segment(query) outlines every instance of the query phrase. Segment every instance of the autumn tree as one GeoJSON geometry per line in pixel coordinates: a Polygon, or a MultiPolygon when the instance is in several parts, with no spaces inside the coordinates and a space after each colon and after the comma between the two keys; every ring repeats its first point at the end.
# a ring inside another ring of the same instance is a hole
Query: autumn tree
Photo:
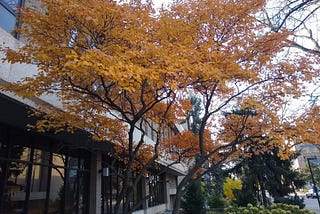
{"type": "MultiPolygon", "coordinates": [[[[180,184],[177,193],[179,199],[180,191],[190,178],[208,173],[216,165],[238,153],[237,145],[251,142],[247,139],[243,128],[231,136],[225,135],[225,138],[219,138],[208,144],[206,135],[207,127],[213,127],[222,110],[235,107],[246,100],[253,109],[265,105],[270,107],[263,117],[261,113],[261,122],[258,127],[264,127],[265,132],[259,132],[257,137],[272,130],[272,137],[279,140],[279,144],[286,148],[284,132],[280,133],[277,129],[283,126],[281,121],[277,119],[277,111],[281,106],[287,96],[298,96],[303,89],[300,84],[300,80],[305,81],[311,80],[316,73],[310,70],[309,64],[304,57],[298,55],[294,57],[280,54],[288,44],[286,38],[291,34],[284,30],[279,38],[280,33],[265,33],[266,25],[257,21],[254,15],[262,8],[264,2],[260,1],[240,2],[219,2],[195,1],[176,4],[173,8],[175,10],[174,17],[181,17],[189,23],[196,24],[197,27],[191,28],[196,32],[190,35],[195,39],[195,47],[189,60],[196,68],[189,78],[196,81],[191,84],[189,88],[201,98],[203,108],[201,122],[196,142],[189,142],[197,147],[193,150],[195,158],[189,166],[189,171],[180,184]],[[210,150],[206,149],[206,145],[210,145],[210,150]],[[209,160],[212,164],[206,164],[209,160]]],[[[176,201],[175,210],[179,207],[180,202],[176,201]]]]}
{"type": "Polygon", "coordinates": [[[277,32],[266,32],[267,25],[257,20],[256,15],[263,7],[266,1],[260,0],[230,1],[199,1],[195,0],[174,2],[168,9],[162,9],[156,13],[149,2],[144,3],[138,0],[120,3],[100,0],[48,0],[41,1],[43,10],[25,9],[21,10],[22,29],[20,30],[27,44],[17,50],[5,48],[6,60],[12,63],[34,63],[37,67],[39,72],[3,89],[13,91],[20,96],[25,97],[53,94],[60,100],[59,109],[47,105],[39,106],[39,111],[47,113],[37,123],[35,127],[40,131],[67,129],[71,131],[76,128],[84,129],[91,133],[94,139],[111,142],[114,146],[114,151],[111,155],[123,163],[123,186],[116,203],[116,208],[123,204],[125,214],[134,210],[129,205],[130,183],[134,174],[138,175],[132,185],[137,184],[145,172],[159,157],[166,158],[174,163],[184,164],[188,170],[178,187],[173,213],[178,212],[182,190],[191,178],[199,178],[218,165],[238,154],[238,145],[249,142],[243,128],[231,136],[217,134],[213,131],[223,126],[221,111],[238,107],[256,109],[265,105],[269,107],[265,114],[261,114],[260,128],[264,128],[264,132],[272,132],[272,137],[277,138],[280,145],[285,146],[285,132],[275,131],[283,126],[277,119],[277,111],[287,96],[298,96],[303,89],[300,85],[318,75],[312,68],[307,58],[299,55],[289,56],[281,54],[288,45],[287,40],[291,33],[284,29],[277,32]],[[169,124],[174,124],[187,115],[190,105],[186,104],[187,96],[185,91],[192,91],[201,101],[202,112],[197,134],[188,131],[164,140],[162,130],[169,124]],[[147,127],[158,133],[154,144],[148,144],[145,139],[147,127]],[[133,138],[136,130],[140,132],[139,139],[133,138]]]}
{"type": "MultiPolygon", "coordinates": [[[[38,67],[38,73],[34,76],[29,76],[19,82],[10,84],[5,90],[11,90],[23,97],[46,95],[55,95],[60,102],[57,106],[43,105],[39,106],[34,114],[43,118],[37,121],[35,128],[39,131],[45,131],[52,130],[56,132],[65,129],[69,131],[79,128],[88,131],[95,140],[112,142],[114,152],[108,154],[120,162],[123,167],[122,174],[117,174],[122,180],[122,186],[116,200],[115,209],[116,213],[120,212],[122,206],[125,213],[131,212],[136,207],[129,207],[130,196],[133,190],[129,186],[136,186],[148,169],[158,157],[158,148],[163,132],[167,127],[179,114],[176,108],[181,108],[175,91],[178,87],[175,72],[179,56],[170,56],[176,48],[172,39],[165,34],[158,32],[163,28],[156,18],[151,16],[153,9],[149,3],[145,4],[138,2],[120,3],[100,0],[86,1],[41,1],[43,9],[35,8],[25,8],[21,10],[22,29],[18,29],[27,43],[19,50],[6,49],[7,60],[12,63],[33,63],[38,67]],[[152,146],[145,142],[146,129],[151,129],[156,133],[155,142],[152,146]],[[140,130],[140,137],[135,139],[133,133],[140,130]],[[151,124],[157,124],[156,128],[151,124]]],[[[114,165],[110,165],[111,171],[116,172],[114,165]]]]}

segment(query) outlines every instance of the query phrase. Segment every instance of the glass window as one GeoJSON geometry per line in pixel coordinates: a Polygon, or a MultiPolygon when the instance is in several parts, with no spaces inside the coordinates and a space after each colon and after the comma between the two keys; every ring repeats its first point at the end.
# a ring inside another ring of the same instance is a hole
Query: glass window
{"type": "Polygon", "coordinates": [[[28,207],[29,213],[45,213],[46,190],[48,179],[48,172],[49,168],[45,166],[33,165],[31,169],[32,171],[30,182],[30,186],[29,199],[28,207]]]}
{"type": "Polygon", "coordinates": [[[8,164],[7,179],[6,184],[4,205],[4,209],[6,213],[14,213],[20,211],[18,210],[23,210],[25,198],[26,196],[26,179],[28,172],[28,166],[26,163],[12,162],[7,162],[8,164]]]}
{"type": "MultiPolygon", "coordinates": [[[[116,207],[115,208],[117,198],[123,189],[123,184],[124,166],[119,162],[115,162],[111,165],[108,164],[112,161],[107,156],[103,156],[102,169],[108,168],[109,174],[104,174],[101,170],[101,179],[102,177],[101,188],[102,200],[101,213],[115,213],[116,207]]],[[[121,203],[118,208],[122,214],[123,205],[125,200],[129,200],[124,203],[129,203],[129,209],[136,210],[142,209],[143,205],[140,203],[143,199],[143,193],[142,189],[146,187],[143,184],[144,180],[142,179],[138,182],[137,186],[134,186],[133,183],[135,180],[135,174],[130,182],[129,186],[133,188],[129,195],[127,195],[122,199],[121,203]]]]}
{"type": "Polygon", "coordinates": [[[1,164],[0,176],[1,182],[5,184],[4,186],[4,199],[3,203],[4,209],[6,213],[14,213],[18,212],[23,209],[24,205],[25,196],[26,178],[28,171],[28,165],[27,161],[29,160],[29,149],[25,147],[21,146],[15,145],[11,147],[3,143],[0,152],[0,159],[1,157],[0,166],[1,164]],[[12,161],[6,160],[8,158],[12,159],[12,161]]]}
{"type": "Polygon", "coordinates": [[[149,173],[148,178],[147,194],[149,195],[148,206],[150,207],[158,205],[164,203],[164,187],[165,189],[164,182],[165,184],[164,180],[163,175],[159,175],[161,176],[151,173],[149,173]]]}
{"type": "Polygon", "coordinates": [[[7,7],[9,7],[7,8],[13,11],[16,10],[16,9],[19,5],[20,4],[20,0],[0,0],[1,4],[3,4],[7,7]]]}
{"type": "Polygon", "coordinates": [[[10,33],[13,31],[15,26],[16,26],[16,18],[17,8],[21,6],[22,4],[22,0],[0,0],[0,18],[1,16],[0,23],[0,27],[4,29],[6,31],[10,33]]]}
{"type": "Polygon", "coordinates": [[[86,174],[81,171],[75,169],[71,169],[67,171],[66,177],[65,188],[66,186],[65,193],[65,199],[66,197],[65,204],[65,213],[85,213],[85,209],[86,207],[84,202],[88,200],[85,198],[87,194],[86,190],[86,186],[87,186],[85,182],[86,180],[86,174]]]}
{"type": "Polygon", "coordinates": [[[64,188],[64,169],[62,168],[55,168],[53,169],[52,170],[51,180],[50,189],[49,206],[48,213],[51,214],[55,213],[59,213],[61,212],[60,208],[63,206],[64,188]]]}
{"type": "Polygon", "coordinates": [[[29,161],[30,159],[30,150],[29,148],[18,145],[14,145],[10,148],[9,157],[10,159],[21,160],[25,161],[29,161]]]}
{"type": "Polygon", "coordinates": [[[46,151],[15,145],[10,146],[2,142],[0,137],[0,183],[5,184],[0,187],[0,213],[5,213],[9,214],[18,213],[24,213],[27,209],[29,213],[35,214],[40,213],[66,213],[70,214],[77,213],[87,213],[88,193],[88,178],[89,180],[88,164],[86,159],[69,157],[62,154],[53,154],[46,151]]]}
{"type": "MultiPolygon", "coordinates": [[[[116,164],[116,166],[112,169],[114,170],[109,169],[109,174],[108,176],[104,176],[102,172],[101,174],[102,178],[102,206],[102,213],[114,213],[115,209],[116,200],[119,195],[122,188],[123,180],[122,182],[122,177],[118,176],[118,173],[122,174],[122,169],[120,168],[118,164],[116,164]]],[[[108,167],[109,166],[103,164],[102,166],[104,167],[108,167]]],[[[122,205],[121,203],[120,208],[121,210],[122,205]]]]}

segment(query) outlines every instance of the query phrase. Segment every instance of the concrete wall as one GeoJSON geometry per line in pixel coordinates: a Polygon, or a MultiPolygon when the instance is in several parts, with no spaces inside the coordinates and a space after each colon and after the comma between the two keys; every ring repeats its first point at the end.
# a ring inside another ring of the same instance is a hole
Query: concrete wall
{"type": "MultiPolygon", "coordinates": [[[[16,82],[26,77],[30,77],[37,74],[38,70],[36,65],[32,64],[18,63],[13,64],[6,62],[0,62],[0,86],[8,82],[16,82]]],[[[5,31],[0,27],[0,39],[2,47],[9,47],[16,50],[20,48],[24,44],[16,39],[11,35],[5,31]]],[[[58,100],[56,96],[52,95],[43,95],[39,97],[42,101],[52,104],[57,107],[61,107],[60,101],[58,100]]],[[[27,99],[23,100],[19,98],[12,93],[6,91],[5,94],[16,99],[34,107],[35,107],[35,103],[31,103],[27,99]]],[[[0,56],[1,60],[4,56],[4,53],[0,51],[0,56]]]]}
{"type": "MultiPolygon", "coordinates": [[[[2,62],[4,63],[0,63],[0,77],[3,81],[10,82],[14,82],[18,81],[27,76],[31,76],[37,73],[37,69],[36,66],[29,64],[22,64],[18,63],[14,64],[11,64],[7,62],[2,62]]],[[[1,47],[5,47],[3,48],[9,47],[16,50],[22,46],[23,44],[17,40],[12,36],[1,28],[0,29],[0,35],[1,47]]],[[[4,53],[0,51],[0,58],[4,58],[4,53]]]]}

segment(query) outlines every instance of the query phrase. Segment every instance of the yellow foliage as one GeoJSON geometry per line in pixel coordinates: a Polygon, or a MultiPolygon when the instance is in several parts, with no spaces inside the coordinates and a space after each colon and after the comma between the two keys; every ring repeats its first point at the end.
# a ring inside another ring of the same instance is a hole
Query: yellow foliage
{"type": "Polygon", "coordinates": [[[242,187],[242,185],[241,180],[235,180],[228,177],[225,182],[223,187],[224,195],[228,198],[232,200],[235,200],[236,199],[233,193],[233,190],[237,189],[241,189],[242,187]]]}
{"type": "MultiPolygon", "coordinates": [[[[285,142],[287,138],[297,139],[290,124],[283,124],[277,116],[277,111],[287,96],[299,96],[302,90],[299,86],[302,82],[319,76],[318,71],[312,70],[306,57],[285,57],[274,59],[288,46],[287,39],[291,32],[286,31],[266,33],[266,25],[257,21],[254,14],[258,13],[266,2],[262,0],[223,1],[217,0],[200,0],[177,1],[168,9],[155,13],[149,1],[139,1],[71,0],[42,0],[42,10],[27,8],[21,9],[21,32],[26,41],[26,45],[18,50],[3,48],[6,54],[5,60],[11,63],[34,63],[38,68],[38,74],[8,85],[3,90],[12,91],[23,97],[28,97],[52,94],[57,96],[62,106],[60,110],[43,105],[40,110],[48,114],[43,120],[39,120],[36,126],[40,131],[81,128],[90,132],[96,140],[108,140],[114,143],[120,153],[132,154],[133,140],[128,141],[128,136],[141,120],[151,121],[159,125],[179,123],[190,112],[191,107],[182,94],[189,90],[202,97],[205,110],[204,115],[207,121],[226,107],[244,109],[248,107],[257,110],[259,117],[248,118],[231,116],[226,120],[219,121],[218,127],[223,127],[226,134],[219,136],[218,141],[212,142],[211,131],[208,127],[203,128],[200,137],[186,132],[163,143],[162,150],[172,152],[167,156],[174,159],[189,158],[197,154],[213,152],[211,159],[216,162],[222,158],[219,149],[224,143],[235,142],[240,133],[253,136],[265,133],[277,140],[272,146],[282,147],[284,158],[286,150],[285,142]]],[[[303,129],[317,134],[316,120],[305,116],[296,127],[304,140],[316,141],[316,137],[301,133],[303,129]],[[303,121],[310,121],[308,128],[303,121]]],[[[239,155],[250,141],[243,141],[241,146],[231,148],[236,150],[231,156],[239,155]]],[[[133,155],[143,156],[144,161],[151,158],[143,153],[137,152],[133,155]]],[[[152,151],[144,142],[141,148],[152,151]]],[[[224,146],[223,151],[230,149],[224,146]]],[[[138,156],[132,159],[140,160],[138,156]]],[[[260,148],[253,151],[258,153],[260,148]]]]}

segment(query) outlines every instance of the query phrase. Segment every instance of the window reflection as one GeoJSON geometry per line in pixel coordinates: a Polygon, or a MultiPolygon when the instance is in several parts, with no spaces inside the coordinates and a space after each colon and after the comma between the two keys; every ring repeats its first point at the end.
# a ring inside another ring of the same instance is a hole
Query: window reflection
{"type": "Polygon", "coordinates": [[[16,10],[16,9],[18,6],[20,1],[18,0],[0,0],[1,3],[8,7],[12,10],[16,10]]]}
{"type": "Polygon", "coordinates": [[[84,159],[70,157],[60,154],[53,154],[49,152],[15,145],[10,147],[0,142],[0,182],[5,184],[4,187],[0,187],[0,197],[4,198],[0,204],[0,213],[4,212],[9,214],[18,213],[24,213],[27,209],[29,213],[35,214],[46,213],[86,213],[86,198],[88,185],[84,185],[88,178],[88,173],[84,159]]]}
{"type": "Polygon", "coordinates": [[[0,27],[2,28],[9,33],[11,33],[16,25],[16,14],[17,8],[21,6],[22,2],[21,0],[0,0],[0,18],[1,16],[0,23],[0,27]]]}
{"type": "Polygon", "coordinates": [[[112,169],[108,164],[107,166],[108,161],[107,156],[103,156],[102,168],[109,168],[109,173],[108,175],[101,173],[102,181],[101,185],[102,189],[101,191],[102,195],[102,200],[101,213],[114,213],[115,210],[118,209],[122,212],[123,206],[123,201],[128,200],[124,203],[129,203],[130,209],[138,210],[143,208],[141,204],[137,204],[143,199],[143,194],[142,190],[144,186],[143,185],[143,179],[141,179],[135,187],[134,184],[135,177],[131,178],[129,186],[134,188],[130,195],[126,195],[122,200],[122,203],[116,207],[116,202],[121,190],[123,189],[123,176],[122,178],[124,168],[119,162],[112,166],[112,169]]]}
{"type": "Polygon", "coordinates": [[[23,209],[25,197],[26,178],[28,167],[27,169],[27,164],[24,164],[16,162],[11,162],[8,166],[8,172],[6,185],[5,202],[5,209],[7,213],[14,213],[18,212],[23,209]]]}
{"type": "Polygon", "coordinates": [[[150,172],[148,176],[147,195],[148,193],[149,197],[148,203],[149,207],[158,205],[164,203],[164,179],[164,175],[160,175],[154,174],[150,172]]]}
{"type": "Polygon", "coordinates": [[[51,180],[50,189],[49,206],[48,213],[51,214],[56,213],[60,213],[60,207],[63,207],[64,191],[64,169],[62,168],[54,168],[56,169],[52,169],[52,173],[51,180]]]}
{"type": "Polygon", "coordinates": [[[48,167],[34,165],[32,168],[32,174],[30,186],[29,207],[28,205],[29,213],[44,213],[45,211],[46,190],[48,176],[48,167]]]}
{"type": "Polygon", "coordinates": [[[5,185],[4,206],[7,213],[16,213],[23,209],[25,197],[26,177],[28,170],[28,166],[27,162],[29,158],[29,149],[25,147],[14,145],[8,152],[8,147],[6,146],[2,149],[1,156],[7,156],[12,159],[17,160],[25,160],[24,161],[1,161],[1,165],[2,179],[5,179],[5,185]]]}

